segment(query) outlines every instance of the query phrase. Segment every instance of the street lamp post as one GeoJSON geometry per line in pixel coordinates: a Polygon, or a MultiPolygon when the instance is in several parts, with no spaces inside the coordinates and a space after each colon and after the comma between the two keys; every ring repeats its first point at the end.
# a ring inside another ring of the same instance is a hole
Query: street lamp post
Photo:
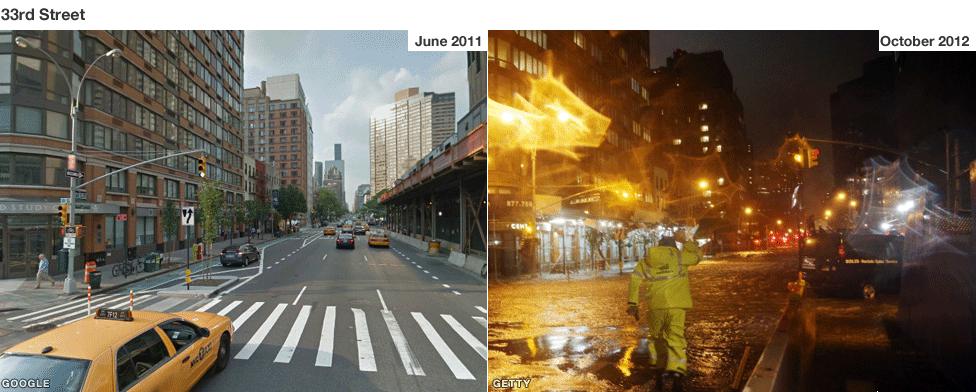
{"type": "MultiPolygon", "coordinates": [[[[71,155],[75,156],[77,152],[75,139],[77,122],[77,113],[80,100],[81,87],[89,72],[99,60],[105,57],[118,57],[121,53],[121,49],[112,49],[107,52],[95,58],[89,65],[80,79],[77,87],[73,92],[73,98],[70,104],[71,130],[71,155]]],[[[65,71],[57,61],[49,54],[41,48],[23,37],[17,36],[15,40],[16,45],[22,48],[32,48],[45,55],[58,70],[69,89],[69,94],[72,94],[72,84],[65,71]]],[[[77,253],[77,248],[70,248],[68,254],[66,277],[64,283],[63,288],[64,294],[72,294],[74,291],[74,259],[77,253]]],[[[69,207],[69,226],[74,227],[76,221],[75,216],[75,195],[77,178],[71,176],[70,180],[68,205],[69,207]]]]}

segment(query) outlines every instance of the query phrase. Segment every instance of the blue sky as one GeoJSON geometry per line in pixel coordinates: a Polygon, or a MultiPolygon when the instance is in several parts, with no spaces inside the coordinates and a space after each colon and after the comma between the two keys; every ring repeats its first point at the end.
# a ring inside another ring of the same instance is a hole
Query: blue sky
{"type": "Polygon", "coordinates": [[[369,115],[377,106],[392,102],[395,91],[408,87],[419,87],[422,91],[455,92],[457,119],[461,118],[468,111],[468,97],[465,52],[407,52],[407,31],[246,31],[245,35],[244,56],[244,88],[256,87],[269,76],[296,73],[300,76],[312,116],[314,136],[314,161],[333,160],[333,143],[342,143],[346,171],[345,190],[350,207],[357,185],[369,183],[369,115]]]}

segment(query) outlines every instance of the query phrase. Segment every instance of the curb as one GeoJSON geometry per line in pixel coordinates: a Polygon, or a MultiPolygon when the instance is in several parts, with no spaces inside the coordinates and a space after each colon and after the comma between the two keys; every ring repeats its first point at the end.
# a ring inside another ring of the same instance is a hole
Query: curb
{"type": "MultiPolygon", "coordinates": [[[[189,290],[173,289],[161,290],[157,292],[157,295],[166,297],[185,298],[210,298],[221,291],[228,286],[238,282],[241,278],[234,276],[235,277],[227,276],[216,276],[213,278],[229,278],[227,281],[209,290],[205,289],[199,290],[189,290]]],[[[171,286],[172,287],[176,287],[181,285],[171,286]]]]}

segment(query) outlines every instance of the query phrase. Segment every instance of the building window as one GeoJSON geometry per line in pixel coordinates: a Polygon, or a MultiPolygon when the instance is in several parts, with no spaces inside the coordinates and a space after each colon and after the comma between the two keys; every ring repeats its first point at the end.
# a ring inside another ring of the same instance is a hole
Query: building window
{"type": "Polygon", "coordinates": [[[709,132],[709,126],[707,125],[702,125],[700,128],[702,133],[706,132],[709,132]]]}
{"type": "Polygon", "coordinates": [[[41,70],[42,62],[41,60],[33,58],[21,56],[16,56],[15,73],[15,79],[18,84],[27,87],[31,87],[40,90],[42,86],[43,79],[41,70]]]}
{"type": "Polygon", "coordinates": [[[676,138],[672,140],[673,145],[681,145],[682,141],[680,138],[676,138]]]}
{"type": "Polygon", "coordinates": [[[155,244],[155,217],[137,217],[136,238],[136,246],[155,244]]]}
{"type": "Polygon", "coordinates": [[[579,47],[585,49],[586,47],[586,41],[585,37],[581,31],[574,31],[573,34],[573,42],[579,47]]]}
{"type": "Polygon", "coordinates": [[[0,153],[0,184],[7,185],[19,185],[52,186],[64,187],[68,186],[68,178],[63,174],[66,167],[66,160],[62,158],[30,154],[0,153]]]}
{"type": "MultiPolygon", "coordinates": [[[[108,192],[127,193],[126,184],[126,172],[122,172],[109,176],[106,180],[106,191],[108,192]]],[[[117,168],[107,167],[105,172],[109,173],[118,170],[117,168]]]]}
{"type": "Polygon", "coordinates": [[[708,108],[708,104],[704,102],[699,105],[699,110],[707,110],[708,108]]]}
{"type": "Polygon", "coordinates": [[[716,147],[716,151],[718,152],[722,152],[722,145],[717,145],[716,147]]]}
{"type": "Polygon", "coordinates": [[[114,249],[118,248],[120,249],[125,248],[125,229],[126,221],[116,221],[114,215],[107,215],[105,218],[105,227],[106,249],[114,249]]]}
{"type": "Polygon", "coordinates": [[[156,177],[144,174],[137,174],[137,194],[141,195],[154,196],[156,195],[156,177]]]}
{"type": "Polygon", "coordinates": [[[184,199],[189,200],[195,200],[197,197],[197,185],[188,183],[186,184],[185,185],[185,195],[184,199]]]}
{"type": "Polygon", "coordinates": [[[700,140],[702,143],[706,143],[709,142],[710,139],[708,135],[703,135],[705,136],[701,136],[700,140]]]}
{"type": "Polygon", "coordinates": [[[179,198],[179,182],[174,180],[167,179],[165,182],[165,197],[175,199],[179,198]]]}
{"type": "Polygon", "coordinates": [[[43,134],[42,123],[42,111],[39,109],[20,106],[15,106],[15,126],[14,131],[19,133],[34,134],[43,134]]]}

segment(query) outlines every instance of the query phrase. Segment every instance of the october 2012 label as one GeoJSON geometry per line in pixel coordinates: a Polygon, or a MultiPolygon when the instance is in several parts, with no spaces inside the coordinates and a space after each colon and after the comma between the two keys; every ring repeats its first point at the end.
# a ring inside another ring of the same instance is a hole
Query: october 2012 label
{"type": "Polygon", "coordinates": [[[2,8],[0,11],[0,20],[7,21],[33,21],[37,20],[44,21],[81,21],[86,20],[85,9],[73,10],[58,10],[50,8],[29,9],[7,8],[2,8]]]}

